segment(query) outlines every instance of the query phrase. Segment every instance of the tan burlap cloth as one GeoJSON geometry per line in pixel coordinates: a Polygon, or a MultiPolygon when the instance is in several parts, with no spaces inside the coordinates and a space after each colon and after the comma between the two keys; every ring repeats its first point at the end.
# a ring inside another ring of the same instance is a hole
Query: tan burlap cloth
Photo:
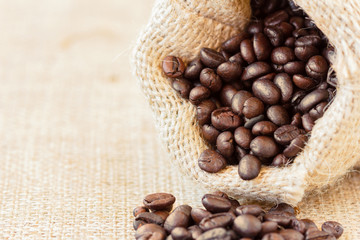
{"type": "MultiPolygon", "coordinates": [[[[133,43],[142,26],[147,23],[153,1],[147,0],[109,0],[105,1],[91,0],[66,0],[10,1],[0,0],[0,182],[0,239],[113,239],[128,240],[133,239],[131,208],[141,203],[141,197],[148,193],[158,191],[172,192],[178,199],[178,203],[199,204],[199,198],[208,191],[189,178],[182,175],[160,143],[150,109],[130,72],[129,57],[133,43]]],[[[326,193],[307,198],[300,203],[301,215],[316,219],[318,224],[327,219],[332,219],[342,222],[346,228],[346,239],[360,239],[359,224],[360,173],[354,173],[339,185],[333,187],[326,193]]]]}

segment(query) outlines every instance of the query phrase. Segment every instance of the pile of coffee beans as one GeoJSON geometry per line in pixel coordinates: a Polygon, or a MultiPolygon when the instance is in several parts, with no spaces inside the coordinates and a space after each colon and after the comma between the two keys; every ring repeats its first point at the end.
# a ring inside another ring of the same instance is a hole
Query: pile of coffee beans
{"type": "Polygon", "coordinates": [[[181,205],[172,210],[175,198],[172,194],[164,193],[155,193],[146,196],[143,201],[143,206],[136,207],[132,212],[135,218],[133,226],[136,231],[135,238],[140,240],[190,240],[194,239],[199,240],[249,240],[253,239],[270,240],[334,240],[340,237],[343,232],[343,228],[340,223],[333,221],[328,221],[323,223],[320,231],[312,220],[306,219],[296,219],[297,210],[285,203],[278,204],[266,212],[261,206],[255,205],[240,205],[238,201],[227,196],[225,193],[219,191],[209,194],[205,194],[202,199],[203,208],[193,208],[188,205],[181,205]]]}
{"type": "Polygon", "coordinates": [[[326,37],[314,24],[308,16],[291,1],[283,0],[253,0],[252,5],[254,17],[244,33],[233,37],[223,43],[219,51],[208,48],[201,49],[199,56],[185,66],[181,58],[174,56],[167,56],[162,63],[163,73],[171,79],[171,86],[184,98],[189,99],[192,104],[196,105],[196,117],[201,126],[203,138],[213,145],[216,150],[208,149],[203,152],[198,161],[199,168],[214,174],[229,165],[238,165],[238,171],[241,178],[247,181],[256,178],[260,172],[262,165],[280,167],[291,163],[304,147],[316,120],[322,117],[328,105],[335,96],[337,78],[330,66],[334,51],[326,37]]]}

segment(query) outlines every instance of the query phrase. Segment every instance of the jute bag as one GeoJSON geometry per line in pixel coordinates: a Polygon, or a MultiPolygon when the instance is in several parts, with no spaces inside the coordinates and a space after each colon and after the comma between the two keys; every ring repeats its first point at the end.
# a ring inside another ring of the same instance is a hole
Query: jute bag
{"type": "Polygon", "coordinates": [[[195,58],[202,47],[219,48],[223,41],[244,29],[251,15],[249,0],[157,0],[149,23],[138,38],[133,57],[134,69],[144,93],[155,116],[157,128],[173,162],[186,174],[207,187],[221,190],[232,196],[272,201],[284,201],[294,205],[300,201],[305,194],[318,191],[342,177],[357,163],[360,150],[360,11],[360,2],[356,0],[320,0],[316,1],[300,0],[295,2],[304,9],[326,35],[337,50],[337,56],[333,67],[337,73],[339,84],[336,97],[321,120],[317,121],[307,145],[291,166],[283,168],[263,167],[259,177],[250,181],[241,180],[237,172],[237,166],[229,166],[217,174],[209,174],[199,168],[197,162],[202,151],[209,147],[201,136],[195,116],[195,108],[189,101],[181,99],[171,87],[169,80],[162,74],[161,61],[166,55],[180,56],[186,63],[195,58]]]}

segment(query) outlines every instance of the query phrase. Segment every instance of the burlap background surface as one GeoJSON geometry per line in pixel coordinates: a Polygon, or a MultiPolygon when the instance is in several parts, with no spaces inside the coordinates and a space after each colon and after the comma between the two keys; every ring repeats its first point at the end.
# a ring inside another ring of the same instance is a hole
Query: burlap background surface
{"type": "MultiPolygon", "coordinates": [[[[141,203],[141,197],[148,193],[158,191],[171,192],[178,197],[178,202],[199,205],[199,199],[207,190],[185,177],[170,163],[167,154],[160,144],[151,113],[130,70],[128,61],[131,46],[141,26],[147,22],[153,1],[145,0],[108,0],[104,1],[90,0],[72,0],[6,1],[0,0],[0,191],[0,239],[133,239],[131,208],[141,203]]],[[[300,203],[301,216],[312,218],[320,223],[328,219],[340,220],[346,228],[346,235],[341,239],[360,239],[360,173],[354,172],[349,178],[320,195],[309,197],[300,203]]]]}

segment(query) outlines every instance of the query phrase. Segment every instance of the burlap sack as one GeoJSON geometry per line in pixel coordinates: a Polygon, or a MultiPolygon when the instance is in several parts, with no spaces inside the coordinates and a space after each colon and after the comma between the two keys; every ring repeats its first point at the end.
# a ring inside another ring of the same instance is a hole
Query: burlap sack
{"type": "Polygon", "coordinates": [[[238,175],[236,166],[230,166],[216,174],[210,174],[200,170],[197,163],[198,157],[208,146],[201,136],[195,116],[195,107],[185,100],[181,99],[171,87],[168,79],[162,74],[161,61],[168,54],[179,56],[188,62],[197,56],[202,47],[218,48],[224,40],[242,31],[250,18],[251,12],[248,0],[157,0],[149,23],[138,39],[133,58],[137,77],[154,114],[159,132],[173,162],[185,173],[191,175],[193,179],[211,188],[219,189],[235,197],[244,197],[272,201],[283,201],[293,204],[298,203],[305,194],[319,190],[345,175],[357,163],[360,147],[360,35],[360,2],[356,0],[309,1],[303,0],[296,1],[309,15],[328,37],[337,50],[337,56],[333,67],[337,72],[339,83],[336,97],[324,116],[316,123],[309,141],[302,153],[296,158],[293,165],[285,168],[277,168],[263,167],[259,177],[251,181],[242,181],[238,175]]]}

